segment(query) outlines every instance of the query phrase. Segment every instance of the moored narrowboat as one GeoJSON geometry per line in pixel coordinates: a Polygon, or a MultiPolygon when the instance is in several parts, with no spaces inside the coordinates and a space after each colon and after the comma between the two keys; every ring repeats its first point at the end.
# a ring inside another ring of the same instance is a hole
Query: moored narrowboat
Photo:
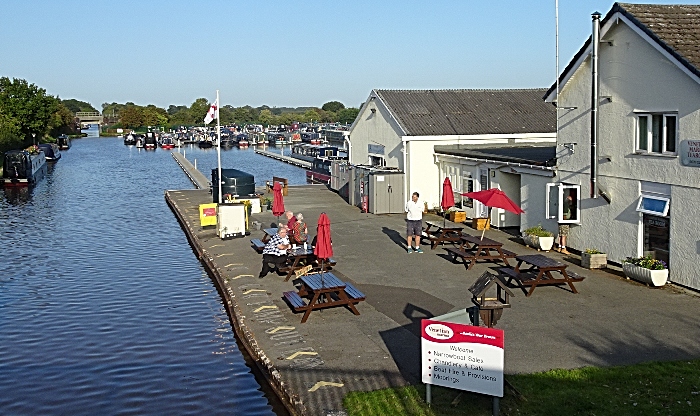
{"type": "Polygon", "coordinates": [[[70,147],[70,139],[67,135],[63,134],[57,138],[57,144],[60,150],[68,150],[70,147]]]}
{"type": "Polygon", "coordinates": [[[31,154],[25,150],[12,150],[5,153],[2,178],[0,178],[0,182],[6,187],[13,186],[24,186],[33,185],[45,175],[47,170],[45,154],[42,150],[31,154]]]}
{"type": "Polygon", "coordinates": [[[61,153],[57,144],[49,143],[39,144],[38,146],[43,152],[45,156],[47,162],[54,162],[58,161],[61,157],[61,153]]]}

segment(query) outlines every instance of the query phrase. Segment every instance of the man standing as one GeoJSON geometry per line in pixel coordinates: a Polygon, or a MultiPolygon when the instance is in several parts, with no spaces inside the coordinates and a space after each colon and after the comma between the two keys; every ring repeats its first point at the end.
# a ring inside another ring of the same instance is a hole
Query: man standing
{"type": "Polygon", "coordinates": [[[410,200],[406,203],[405,210],[407,214],[407,252],[409,254],[413,252],[411,241],[413,236],[415,239],[415,253],[424,253],[420,248],[420,241],[422,233],[422,221],[423,205],[418,201],[419,197],[418,192],[414,192],[410,200]]]}
{"type": "MultiPolygon", "coordinates": [[[[559,247],[558,251],[563,254],[570,254],[566,248],[566,242],[570,227],[568,223],[559,223],[558,228],[559,243],[559,247]]],[[[569,193],[564,200],[563,211],[563,220],[570,220],[572,213],[573,198],[569,193]]]]}
{"type": "Polygon", "coordinates": [[[287,250],[291,248],[289,240],[287,236],[288,231],[286,227],[279,227],[277,234],[274,235],[266,245],[263,251],[262,269],[258,277],[261,279],[268,274],[271,269],[268,263],[272,263],[278,271],[281,267],[285,265],[287,261],[287,250]]]}

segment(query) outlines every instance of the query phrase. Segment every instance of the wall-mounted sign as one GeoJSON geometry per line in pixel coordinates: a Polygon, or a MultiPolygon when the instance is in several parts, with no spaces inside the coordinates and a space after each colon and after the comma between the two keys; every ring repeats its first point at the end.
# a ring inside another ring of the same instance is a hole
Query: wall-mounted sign
{"type": "Polygon", "coordinates": [[[385,147],[384,145],[372,144],[368,144],[368,153],[383,155],[385,154],[385,147]]]}
{"type": "Polygon", "coordinates": [[[698,140],[685,140],[681,141],[680,146],[680,152],[681,164],[684,166],[696,167],[700,167],[700,139],[698,140]]]}

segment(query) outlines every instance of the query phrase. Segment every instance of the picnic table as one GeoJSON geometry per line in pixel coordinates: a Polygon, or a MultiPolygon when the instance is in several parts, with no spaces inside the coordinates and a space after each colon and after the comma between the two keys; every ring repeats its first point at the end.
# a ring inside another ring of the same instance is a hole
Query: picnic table
{"type": "Polygon", "coordinates": [[[289,265],[280,271],[287,271],[287,275],[285,281],[289,280],[295,272],[303,268],[308,265],[315,265],[316,258],[313,251],[313,248],[310,247],[306,249],[302,246],[288,250],[288,257],[289,265]]]}
{"type": "Polygon", "coordinates": [[[425,221],[427,226],[424,230],[424,235],[422,236],[429,240],[431,245],[431,249],[435,249],[437,245],[447,242],[455,243],[460,242],[463,227],[453,222],[425,221]]]}
{"type": "Polygon", "coordinates": [[[267,243],[273,236],[277,234],[278,230],[278,228],[274,227],[276,228],[267,228],[263,229],[264,233],[262,240],[263,243],[267,243]]]}
{"type": "Polygon", "coordinates": [[[343,282],[332,273],[327,272],[305,275],[300,277],[301,285],[298,292],[290,291],[283,293],[284,297],[290,304],[295,312],[305,312],[300,323],[305,323],[313,310],[337,306],[346,306],[356,315],[360,314],[354,305],[365,299],[365,295],[348,282],[343,282]],[[311,297],[307,303],[304,298],[311,297]]]}
{"type": "Polygon", "coordinates": [[[502,261],[509,267],[508,258],[516,258],[516,253],[502,249],[502,243],[488,238],[462,234],[460,238],[461,243],[460,247],[446,248],[446,250],[455,263],[460,258],[469,271],[478,260],[502,261]]]}
{"type": "Polygon", "coordinates": [[[278,228],[266,228],[262,230],[264,231],[264,236],[260,239],[251,239],[250,241],[253,247],[258,253],[262,253],[268,241],[276,234],[277,234],[278,228]]]}
{"type": "Polygon", "coordinates": [[[566,271],[568,265],[540,254],[534,254],[532,255],[520,255],[516,256],[517,264],[514,268],[502,268],[498,271],[507,276],[509,284],[514,278],[518,282],[522,290],[529,297],[537,286],[544,285],[557,285],[568,284],[573,293],[578,293],[573,283],[583,281],[585,277],[566,271]],[[556,273],[562,277],[554,277],[553,272],[556,273]],[[525,286],[530,286],[529,291],[526,291],[525,286]],[[527,266],[525,269],[522,268],[523,264],[527,266]]]}

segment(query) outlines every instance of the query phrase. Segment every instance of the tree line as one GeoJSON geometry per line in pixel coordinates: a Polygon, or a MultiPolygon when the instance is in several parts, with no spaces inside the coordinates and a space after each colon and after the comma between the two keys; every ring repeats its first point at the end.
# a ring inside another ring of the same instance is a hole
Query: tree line
{"type": "MultiPolygon", "coordinates": [[[[234,107],[228,104],[219,108],[220,124],[238,124],[287,125],[293,122],[338,122],[346,124],[352,123],[359,112],[359,108],[347,108],[341,103],[337,101],[329,101],[319,108],[315,107],[277,108],[264,105],[256,108],[250,106],[234,107]]],[[[181,126],[201,125],[211,104],[206,98],[198,98],[189,107],[184,105],[171,105],[166,109],[158,107],[154,105],[140,106],[130,102],[124,104],[114,103],[102,103],[102,114],[113,128],[138,128],[148,126],[161,126],[166,128],[181,126]]]]}

